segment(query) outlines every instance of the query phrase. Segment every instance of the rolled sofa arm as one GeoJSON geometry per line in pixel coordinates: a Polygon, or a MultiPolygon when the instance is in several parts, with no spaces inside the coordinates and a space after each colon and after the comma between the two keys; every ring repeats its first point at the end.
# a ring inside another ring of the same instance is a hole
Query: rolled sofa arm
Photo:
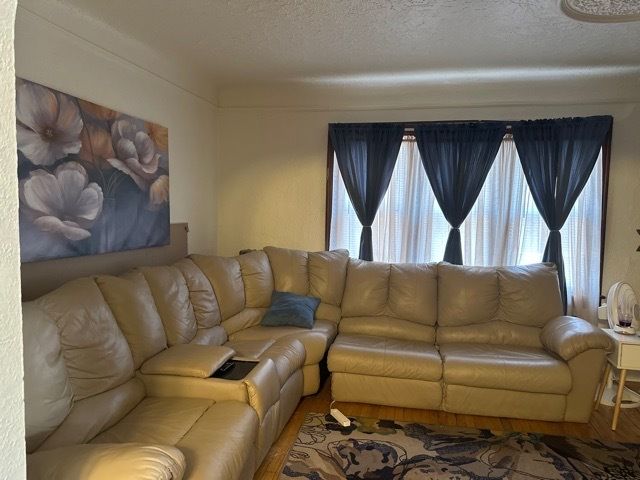
{"type": "Polygon", "coordinates": [[[542,330],[540,337],[541,342],[546,349],[560,356],[563,360],[568,361],[583,352],[592,349],[601,349],[606,351],[610,351],[612,347],[611,341],[605,333],[585,320],[576,317],[568,316],[561,316],[553,319],[546,324],[542,330]]]}
{"type": "Polygon", "coordinates": [[[186,463],[183,453],[175,447],[170,446],[133,443],[122,444],[81,444],[36,452],[27,456],[27,471],[29,480],[71,480],[75,479],[110,480],[125,478],[131,480],[182,480],[185,471],[186,463]]]}

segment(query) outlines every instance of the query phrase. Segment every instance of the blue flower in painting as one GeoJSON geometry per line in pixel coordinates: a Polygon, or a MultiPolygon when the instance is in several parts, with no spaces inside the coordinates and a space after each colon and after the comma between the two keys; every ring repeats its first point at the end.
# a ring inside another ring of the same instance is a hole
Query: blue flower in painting
{"type": "Polygon", "coordinates": [[[33,164],[47,166],[68,155],[78,153],[81,147],[80,134],[84,126],[77,105],[65,94],[56,94],[47,88],[27,81],[22,81],[17,85],[16,92],[17,142],[18,148],[33,164]]]}
{"type": "Polygon", "coordinates": [[[28,178],[21,180],[19,189],[22,212],[42,231],[59,234],[73,241],[82,240],[91,236],[89,230],[102,211],[103,201],[103,193],[101,187],[93,182],[89,183],[89,179],[86,171],[79,163],[71,161],[59,165],[53,174],[41,169],[31,171],[28,178]]]}

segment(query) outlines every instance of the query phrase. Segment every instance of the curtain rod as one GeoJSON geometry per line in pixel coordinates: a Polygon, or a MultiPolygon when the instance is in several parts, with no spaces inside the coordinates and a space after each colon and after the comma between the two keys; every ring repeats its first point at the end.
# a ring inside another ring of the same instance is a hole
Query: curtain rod
{"type": "Polygon", "coordinates": [[[403,124],[407,128],[414,128],[419,125],[438,124],[453,124],[476,123],[491,123],[495,122],[502,123],[506,124],[506,128],[510,129],[512,128],[512,124],[518,122],[513,120],[458,120],[456,121],[431,121],[409,122],[397,122],[403,124]]]}
{"type": "Polygon", "coordinates": [[[365,125],[394,124],[400,124],[405,126],[405,128],[414,128],[419,125],[438,124],[454,124],[477,123],[502,123],[506,124],[507,128],[511,128],[513,123],[518,123],[518,120],[461,120],[441,121],[436,120],[432,121],[411,121],[405,122],[401,121],[395,122],[339,122],[335,123],[331,122],[330,124],[340,125],[342,124],[365,125]]]}
{"type": "MultiPolygon", "coordinates": [[[[415,126],[422,124],[431,123],[449,123],[453,124],[458,123],[468,123],[466,122],[422,122],[418,123],[405,123],[405,131],[409,131],[411,132],[415,131],[415,126]]],[[[505,127],[507,132],[511,132],[512,130],[512,126],[508,121],[505,127]]]]}

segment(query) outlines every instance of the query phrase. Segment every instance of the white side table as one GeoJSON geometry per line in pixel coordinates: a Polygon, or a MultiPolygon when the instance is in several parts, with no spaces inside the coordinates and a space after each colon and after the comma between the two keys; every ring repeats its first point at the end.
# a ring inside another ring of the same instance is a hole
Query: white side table
{"type": "Polygon", "coordinates": [[[613,341],[614,345],[614,351],[608,355],[606,367],[603,380],[599,388],[595,406],[596,410],[600,403],[608,379],[611,372],[613,366],[620,371],[619,383],[618,386],[611,429],[616,431],[618,421],[627,373],[628,370],[640,370],[640,337],[633,335],[625,335],[616,333],[611,329],[602,329],[613,341]]]}

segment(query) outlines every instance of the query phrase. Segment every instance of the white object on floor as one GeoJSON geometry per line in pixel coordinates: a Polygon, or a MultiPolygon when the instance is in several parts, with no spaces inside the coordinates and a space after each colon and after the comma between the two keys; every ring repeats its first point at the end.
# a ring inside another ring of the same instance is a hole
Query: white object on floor
{"type": "MultiPolygon", "coordinates": [[[[615,395],[610,390],[607,397],[612,404],[615,396],[614,412],[611,429],[616,430],[618,422],[620,410],[623,406],[622,404],[625,398],[630,398],[631,404],[627,403],[624,408],[631,408],[639,405],[633,393],[628,393],[625,384],[628,371],[640,371],[640,337],[633,335],[625,335],[617,333],[612,329],[605,329],[601,330],[613,341],[614,350],[607,357],[607,363],[604,375],[596,397],[595,408],[601,403],[605,392],[611,381],[611,371],[616,368],[619,372],[619,379],[615,395]]],[[[607,304],[611,306],[611,298],[609,298],[607,304]]],[[[635,305],[637,308],[637,301],[635,305]]]]}
{"type": "Polygon", "coordinates": [[[339,410],[335,408],[331,408],[330,413],[335,420],[341,425],[344,427],[346,427],[350,426],[350,420],[341,412],[339,410]]]}
{"type": "MultiPolygon", "coordinates": [[[[614,381],[613,374],[610,374],[600,403],[607,406],[615,406],[617,394],[618,381],[614,381]]],[[[622,399],[620,407],[624,409],[640,407],[640,394],[626,387],[625,386],[623,393],[622,399]]]]}

